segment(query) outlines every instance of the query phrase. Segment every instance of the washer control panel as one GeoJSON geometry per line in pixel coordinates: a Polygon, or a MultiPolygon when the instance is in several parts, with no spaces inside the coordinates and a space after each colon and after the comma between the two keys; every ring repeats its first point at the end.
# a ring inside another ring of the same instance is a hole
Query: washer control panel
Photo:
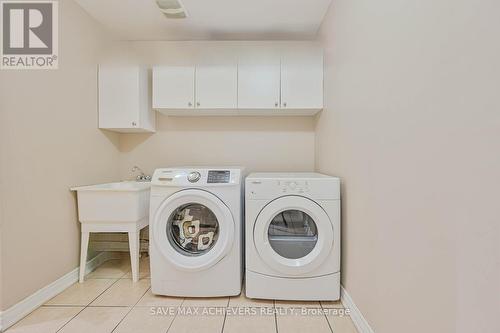
{"type": "Polygon", "coordinates": [[[152,186],[186,186],[190,187],[194,186],[198,187],[209,186],[233,186],[241,183],[243,168],[194,168],[165,168],[155,170],[152,180],[152,186]]]}
{"type": "Polygon", "coordinates": [[[207,183],[229,183],[230,181],[230,171],[228,170],[209,170],[208,172],[207,183]]]}

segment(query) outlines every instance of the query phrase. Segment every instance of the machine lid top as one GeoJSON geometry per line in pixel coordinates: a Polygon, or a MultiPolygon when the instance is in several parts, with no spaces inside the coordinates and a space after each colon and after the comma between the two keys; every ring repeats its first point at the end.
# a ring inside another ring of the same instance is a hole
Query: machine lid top
{"type": "Polygon", "coordinates": [[[256,173],[252,173],[247,176],[247,179],[329,179],[337,179],[339,178],[318,173],[310,172],[258,172],[256,173]]]}

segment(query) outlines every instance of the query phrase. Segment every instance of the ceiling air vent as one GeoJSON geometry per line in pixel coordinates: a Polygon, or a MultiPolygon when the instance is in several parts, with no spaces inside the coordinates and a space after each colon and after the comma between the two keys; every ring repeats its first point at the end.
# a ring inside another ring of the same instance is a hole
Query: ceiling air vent
{"type": "Polygon", "coordinates": [[[178,0],[156,0],[156,2],[161,12],[168,18],[186,18],[187,14],[180,1],[178,0]]]}

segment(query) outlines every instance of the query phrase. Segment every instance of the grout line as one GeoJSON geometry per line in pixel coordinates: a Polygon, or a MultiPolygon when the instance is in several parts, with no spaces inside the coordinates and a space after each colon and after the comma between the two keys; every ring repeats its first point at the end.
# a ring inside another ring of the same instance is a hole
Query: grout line
{"type": "Polygon", "coordinates": [[[129,305],[90,305],[86,307],[89,308],[127,308],[131,306],[129,305]]]}
{"type": "Polygon", "coordinates": [[[229,307],[230,297],[228,297],[227,300],[227,302],[224,313],[224,319],[222,324],[221,333],[225,332],[224,331],[225,324],[227,316],[228,308],[229,307]]]}
{"type": "Polygon", "coordinates": [[[278,333],[278,326],[277,319],[276,304],[276,300],[273,300],[274,317],[275,321],[275,332],[278,333]]]}
{"type": "Polygon", "coordinates": [[[58,329],[57,328],[56,333],[61,331],[65,326],[73,320],[81,313],[85,310],[86,307],[82,307],[82,309],[75,314],[72,318],[65,323],[58,329]]]}
{"type": "Polygon", "coordinates": [[[123,321],[132,311],[140,301],[146,294],[150,289],[150,288],[151,287],[147,288],[145,292],[141,295],[135,303],[135,304],[130,307],[130,309],[116,325],[111,332],[111,333],[115,331],[116,329],[123,321]]]}
{"type": "MultiPolygon", "coordinates": [[[[324,316],[326,320],[331,332],[333,333],[334,332],[333,329],[332,324],[331,326],[330,322],[327,317],[325,313],[324,316]]],[[[320,301],[321,308],[322,310],[326,309],[323,307],[323,305],[320,301]]]]}
{"type": "MultiPolygon", "coordinates": [[[[81,313],[90,306],[91,303],[93,302],[110,288],[120,280],[118,279],[114,279],[116,280],[112,283],[104,290],[86,305],[84,306],[83,307],[81,311],[80,311],[62,326],[56,331],[56,333],[60,331],[68,324],[73,320],[81,313]]],[[[98,268],[97,266],[96,270],[98,268]]],[[[82,282],[85,283],[85,282],[86,281],[82,282]]],[[[78,282],[77,282],[75,283],[80,283],[78,282]]]]}
{"type": "Polygon", "coordinates": [[[115,279],[115,281],[109,285],[109,286],[93,299],[84,307],[90,307],[93,302],[107,291],[114,285],[119,281],[119,279],[115,279]]]}
{"type": "Polygon", "coordinates": [[[85,308],[87,306],[82,304],[81,305],[75,304],[44,304],[39,307],[44,307],[48,308],[52,307],[53,308],[61,307],[66,308],[77,307],[81,307],[85,308]]]}
{"type": "MultiPolygon", "coordinates": [[[[164,332],[167,333],[168,333],[168,332],[172,326],[174,322],[177,317],[178,313],[178,311],[176,311],[176,312],[173,319],[170,323],[166,331],[164,332]]],[[[184,303],[186,298],[183,298],[183,299],[180,305],[178,306],[181,307],[182,307],[184,303]]]]}

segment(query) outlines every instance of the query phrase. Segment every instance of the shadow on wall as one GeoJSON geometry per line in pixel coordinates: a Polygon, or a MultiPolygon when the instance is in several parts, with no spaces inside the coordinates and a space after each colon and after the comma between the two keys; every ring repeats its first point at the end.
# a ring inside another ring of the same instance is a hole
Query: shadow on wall
{"type": "Polygon", "coordinates": [[[102,134],[112,143],[114,147],[118,150],[120,149],[120,136],[118,133],[106,130],[101,130],[102,134]]]}
{"type": "MultiPolygon", "coordinates": [[[[166,116],[157,113],[157,134],[160,132],[224,132],[233,132],[237,131],[246,132],[314,132],[315,126],[315,117],[297,117],[293,116],[289,117],[254,117],[230,116],[226,117],[216,116],[193,117],[166,116]]],[[[130,152],[156,134],[154,133],[135,133],[133,134],[124,134],[128,137],[125,144],[122,139],[119,150],[123,153],[130,152]]]]}

